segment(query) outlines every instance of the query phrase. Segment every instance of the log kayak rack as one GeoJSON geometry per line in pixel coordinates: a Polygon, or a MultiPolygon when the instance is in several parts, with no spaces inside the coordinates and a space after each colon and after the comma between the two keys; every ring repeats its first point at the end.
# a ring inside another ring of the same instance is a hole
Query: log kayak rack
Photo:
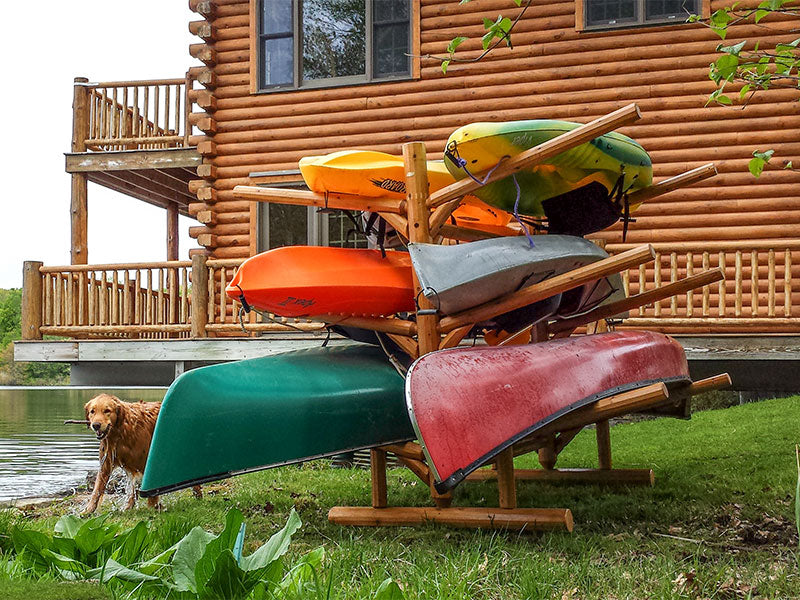
{"type": "MultiPolygon", "coordinates": [[[[676,416],[688,416],[689,400],[693,395],[730,386],[730,377],[725,374],[677,387],[657,383],[605,398],[565,415],[519,441],[495,457],[492,462],[468,475],[467,481],[497,481],[499,502],[498,508],[452,507],[452,492],[439,493],[434,486],[435,480],[420,444],[412,442],[371,449],[371,507],[333,507],[329,513],[329,521],[343,525],[372,526],[418,525],[429,521],[459,527],[517,530],[573,530],[573,518],[569,508],[520,508],[517,503],[516,487],[518,481],[539,481],[602,484],[654,485],[654,472],[650,469],[616,469],[612,467],[609,420],[631,413],[655,411],[676,416]],[[434,507],[389,507],[386,471],[387,453],[391,453],[429,487],[434,507]],[[595,425],[599,468],[555,469],[558,455],[584,427],[595,425]],[[536,451],[542,469],[514,469],[514,457],[536,451]]],[[[462,198],[482,184],[466,178],[429,195],[425,145],[419,141],[402,145],[406,179],[406,199],[369,198],[276,188],[235,186],[234,197],[246,200],[377,212],[411,243],[441,243],[443,238],[468,241],[497,236],[445,223],[462,198]]],[[[314,320],[385,332],[414,359],[436,350],[457,346],[476,323],[607,276],[645,264],[656,258],[652,246],[644,245],[540,282],[482,305],[440,319],[414,275],[414,291],[419,303],[416,322],[388,318],[323,315],[314,320]]],[[[606,318],[725,279],[721,269],[712,269],[554,323],[538,324],[511,337],[529,336],[532,343],[569,336],[582,326],[589,332],[606,330],[606,318]]],[[[631,104],[545,142],[503,162],[483,183],[491,183],[635,121],[642,117],[636,104],[631,104]]],[[[716,175],[715,165],[708,164],[649,186],[628,197],[632,205],[716,175]]]]}

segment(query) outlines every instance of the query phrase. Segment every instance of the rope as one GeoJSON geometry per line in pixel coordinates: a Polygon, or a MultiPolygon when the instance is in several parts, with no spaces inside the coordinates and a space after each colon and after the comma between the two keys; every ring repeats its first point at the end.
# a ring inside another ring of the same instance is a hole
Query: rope
{"type": "Polygon", "coordinates": [[[389,352],[385,345],[381,335],[379,332],[375,332],[376,337],[382,349],[387,357],[389,361],[401,377],[405,378],[407,373],[407,369],[402,365],[393,353],[389,352]]]}

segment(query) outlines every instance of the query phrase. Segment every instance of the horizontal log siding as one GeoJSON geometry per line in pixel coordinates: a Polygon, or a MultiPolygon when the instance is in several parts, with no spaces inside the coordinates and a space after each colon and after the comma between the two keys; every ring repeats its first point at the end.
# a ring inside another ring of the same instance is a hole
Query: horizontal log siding
{"type": "MultiPolygon", "coordinates": [[[[721,175],[646,203],[638,212],[627,236],[630,243],[796,238],[800,219],[800,202],[797,195],[800,173],[771,169],[756,180],[746,170],[753,149],[775,148],[776,161],[800,159],[800,109],[796,90],[776,90],[756,95],[746,109],[703,106],[714,85],[707,78],[708,64],[714,60],[719,39],[703,27],[687,25],[585,33],[575,30],[575,2],[547,1],[534,3],[514,30],[515,49],[498,48],[477,64],[452,64],[444,77],[437,60],[422,58],[419,80],[269,94],[250,94],[249,3],[238,0],[215,1],[215,88],[216,157],[207,159],[216,167],[215,204],[196,203],[194,210],[213,210],[218,225],[194,228],[191,234],[213,233],[216,245],[211,254],[220,257],[244,257],[253,251],[248,228],[249,203],[233,199],[233,186],[249,183],[249,172],[296,169],[300,157],[350,148],[365,148],[400,154],[403,142],[423,140],[432,159],[440,157],[447,137],[456,128],[471,121],[552,118],[586,122],[634,101],[642,108],[643,119],[621,131],[637,139],[652,155],[656,180],[714,161],[721,175]]],[[[457,56],[468,59],[480,53],[481,19],[518,14],[511,0],[475,0],[464,6],[457,0],[421,0],[421,53],[442,55],[449,40],[460,34],[473,38],[461,46],[457,56]]],[[[798,18],[772,18],[770,30],[743,25],[732,28],[728,39],[762,39],[762,47],[792,38],[798,18]]],[[[621,226],[596,234],[610,243],[621,242],[621,226]]],[[[729,0],[713,0],[711,11],[729,4],[729,0]]]]}

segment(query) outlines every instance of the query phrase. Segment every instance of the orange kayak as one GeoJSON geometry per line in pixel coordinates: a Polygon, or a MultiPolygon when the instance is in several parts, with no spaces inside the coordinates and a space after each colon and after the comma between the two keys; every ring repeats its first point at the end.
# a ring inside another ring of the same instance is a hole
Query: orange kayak
{"type": "Polygon", "coordinates": [[[267,251],[247,259],[239,268],[226,290],[228,296],[238,301],[243,297],[247,304],[263,311],[286,317],[307,317],[328,314],[381,316],[414,310],[411,260],[408,253],[389,251],[382,257],[380,250],[309,246],[287,246],[267,251]]]}

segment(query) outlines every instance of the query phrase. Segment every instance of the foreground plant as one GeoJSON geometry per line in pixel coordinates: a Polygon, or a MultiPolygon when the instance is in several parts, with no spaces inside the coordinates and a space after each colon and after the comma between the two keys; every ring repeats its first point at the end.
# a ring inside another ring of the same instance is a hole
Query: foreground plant
{"type": "MultiPolygon", "coordinates": [[[[333,580],[329,572],[326,580],[322,576],[322,564],[326,554],[321,546],[307,553],[286,570],[283,560],[293,535],[303,524],[295,510],[291,511],[285,526],[249,556],[243,556],[245,526],[242,513],[234,508],[227,513],[223,530],[218,536],[196,526],[177,543],[149,560],[141,561],[141,557],[152,541],[151,531],[144,521],[120,533],[118,525],[105,523],[105,516],[83,521],[69,514],[58,521],[53,537],[32,529],[15,526],[10,533],[19,564],[39,575],[50,573],[68,580],[88,579],[122,588],[131,598],[140,595],[179,598],[242,600],[272,600],[282,598],[331,598],[333,580]]],[[[403,600],[404,596],[396,583],[387,578],[374,594],[374,600],[403,600]]]]}

